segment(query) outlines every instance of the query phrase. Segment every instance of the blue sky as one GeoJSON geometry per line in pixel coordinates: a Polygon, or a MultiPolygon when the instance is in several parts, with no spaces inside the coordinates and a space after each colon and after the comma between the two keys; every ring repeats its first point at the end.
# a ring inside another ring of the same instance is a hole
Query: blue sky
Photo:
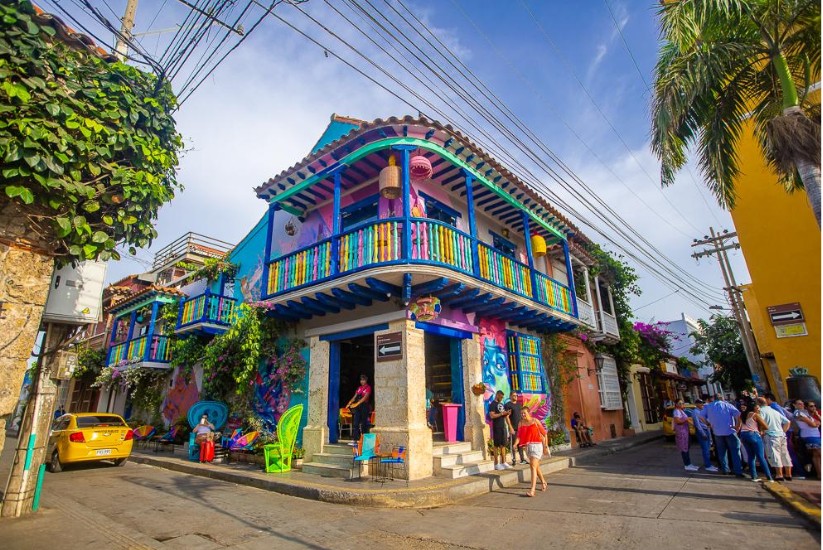
{"type": "MultiPolygon", "coordinates": [[[[713,259],[692,260],[691,240],[707,234],[709,226],[733,229],[728,213],[721,210],[700,182],[697,168],[684,172],[675,185],[662,191],[657,183],[659,166],[649,150],[649,92],[658,41],[654,1],[587,0],[572,2],[527,0],[495,1],[444,0],[432,1],[392,0],[390,4],[421,31],[425,31],[403,11],[406,5],[531,131],[622,218],[618,225],[631,225],[663,254],[665,263],[702,281],[717,304],[724,304],[719,289],[723,286],[719,268],[713,259]]],[[[365,119],[412,114],[416,111],[344,65],[334,54],[338,54],[392,88],[398,87],[313,23],[295,7],[281,3],[274,12],[325,45],[326,52],[272,17],[268,18],[183,105],[176,117],[189,149],[181,161],[179,177],[187,189],[161,211],[158,223],[159,236],[153,247],[109,267],[109,280],[142,270],[154,251],[191,230],[230,242],[239,241],[264,211],[266,205],[254,196],[252,188],[306,156],[333,112],[365,119]]],[[[471,106],[451,93],[433,94],[425,89],[321,0],[312,0],[299,7],[444,111],[472,138],[480,137],[455,112],[471,106]]],[[[593,240],[606,244],[605,236],[623,242],[572,195],[579,184],[572,181],[567,188],[551,179],[531,157],[491,131],[502,147],[489,151],[502,160],[511,156],[583,216],[568,215],[593,240]]],[[[707,317],[708,313],[637,265],[643,295],[632,300],[639,320],[677,320],[682,312],[693,317],[707,317]]],[[[187,8],[171,0],[140,0],[135,34],[167,28],[181,21],[187,8]]],[[[425,49],[434,58],[444,47],[426,45],[383,0],[357,0],[367,10],[370,2],[399,26],[409,39],[394,31],[394,47],[408,41],[425,49]]],[[[171,33],[146,35],[139,39],[149,53],[162,53],[171,33]]],[[[347,2],[330,2],[374,37],[378,36],[347,2]]],[[[731,259],[739,282],[749,281],[741,253],[734,252],[731,259]]],[[[110,1],[100,12],[112,18],[123,11],[125,0],[110,1]]],[[[400,60],[403,64],[427,79],[436,77],[429,68],[400,60]]],[[[59,14],[51,0],[41,3],[46,10],[59,14]]],[[[556,168],[542,151],[539,160],[556,168]]],[[[419,107],[429,115],[443,120],[427,108],[419,107]]]]}

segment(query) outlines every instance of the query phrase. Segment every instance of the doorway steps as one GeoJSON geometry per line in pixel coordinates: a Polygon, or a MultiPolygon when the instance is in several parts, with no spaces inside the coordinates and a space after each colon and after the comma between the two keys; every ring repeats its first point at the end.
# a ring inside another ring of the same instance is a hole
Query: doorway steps
{"type": "MultiPolygon", "coordinates": [[[[351,445],[339,444],[325,444],[323,453],[314,454],[311,462],[304,463],[302,467],[303,472],[322,476],[349,479],[357,477],[358,473],[357,468],[353,466],[353,454],[351,445]]],[[[364,464],[363,469],[367,468],[364,464]]]]}
{"type": "Polygon", "coordinates": [[[435,441],[433,445],[433,468],[435,476],[456,479],[491,471],[495,468],[492,460],[484,460],[482,451],[472,450],[471,443],[467,442],[444,443],[435,441]]]}

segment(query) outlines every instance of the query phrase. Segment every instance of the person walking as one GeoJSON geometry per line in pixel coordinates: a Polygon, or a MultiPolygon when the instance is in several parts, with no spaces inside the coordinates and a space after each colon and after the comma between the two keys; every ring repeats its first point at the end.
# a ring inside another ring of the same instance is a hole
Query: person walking
{"type": "Polygon", "coordinates": [[[519,401],[519,395],[513,391],[510,395],[510,400],[504,406],[505,410],[509,412],[508,420],[510,432],[510,448],[512,459],[512,466],[517,465],[515,450],[517,450],[520,458],[520,463],[524,465],[530,463],[525,459],[523,447],[519,447],[515,445],[519,424],[522,414],[522,406],[519,401]]]}
{"type": "Polygon", "coordinates": [[[776,409],[769,406],[767,398],[761,397],[757,399],[759,407],[759,414],[766,425],[763,437],[765,454],[773,471],[772,479],[776,481],[782,481],[787,477],[791,478],[792,461],[788,452],[786,431],[789,429],[790,423],[788,419],[776,409]]]}
{"type": "Polygon", "coordinates": [[[531,487],[527,495],[532,498],[535,494],[538,477],[542,486],[542,491],[546,491],[547,487],[547,483],[540,468],[540,461],[543,455],[549,453],[547,436],[547,432],[541,423],[532,417],[528,406],[522,406],[522,416],[514,444],[519,448],[525,447],[529,462],[531,477],[531,487]]]}
{"type": "Polygon", "coordinates": [[[741,416],[740,438],[746,449],[748,460],[749,470],[752,481],[758,481],[756,463],[758,460],[769,482],[773,481],[770,469],[764,454],[764,445],[761,433],[767,430],[768,426],[759,413],[760,409],[759,405],[753,402],[747,405],[747,409],[741,416]]]}
{"type": "Polygon", "coordinates": [[[352,436],[353,440],[352,444],[356,445],[362,434],[369,433],[369,419],[371,412],[370,400],[371,392],[371,388],[368,383],[368,376],[362,373],[359,380],[360,384],[355,393],[346,406],[353,412],[353,423],[352,436]]]}
{"type": "Polygon", "coordinates": [[[738,478],[743,478],[740,454],[740,441],[737,435],[740,424],[740,412],[732,405],[725,401],[722,394],[718,394],[713,402],[706,406],[706,419],[714,434],[719,465],[724,474],[734,473],[738,478]],[[731,455],[731,471],[730,471],[727,454],[731,455]]]}
{"type": "Polygon", "coordinates": [[[499,470],[510,469],[511,467],[506,461],[505,456],[509,441],[507,430],[508,426],[508,417],[511,411],[507,411],[503,402],[504,392],[498,389],[495,396],[495,400],[490,404],[489,414],[492,420],[493,455],[494,455],[495,470],[499,470]]]}
{"type": "Polygon", "coordinates": [[[675,440],[676,446],[680,452],[684,465],[684,469],[688,471],[696,471],[700,469],[696,466],[691,464],[689,449],[689,417],[684,411],[684,401],[678,400],[675,404],[675,408],[673,414],[673,424],[675,435],[675,440]]]}
{"type": "Polygon", "coordinates": [[[712,464],[710,451],[711,447],[711,433],[705,418],[705,405],[703,399],[697,399],[695,402],[696,407],[692,411],[692,421],[695,431],[695,437],[701,449],[704,468],[708,472],[717,472],[719,469],[712,464]]]}

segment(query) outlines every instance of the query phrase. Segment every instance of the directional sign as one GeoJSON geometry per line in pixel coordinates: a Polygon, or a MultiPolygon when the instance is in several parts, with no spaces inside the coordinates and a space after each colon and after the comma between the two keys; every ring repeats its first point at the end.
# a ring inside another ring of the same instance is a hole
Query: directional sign
{"type": "Polygon", "coordinates": [[[401,359],[403,355],[402,350],[402,332],[392,332],[394,333],[380,334],[376,335],[375,350],[377,362],[395,361],[401,359]]]}
{"type": "Polygon", "coordinates": [[[804,321],[805,319],[799,302],[766,307],[771,321],[771,324],[775,326],[789,324],[796,324],[804,321]]]}

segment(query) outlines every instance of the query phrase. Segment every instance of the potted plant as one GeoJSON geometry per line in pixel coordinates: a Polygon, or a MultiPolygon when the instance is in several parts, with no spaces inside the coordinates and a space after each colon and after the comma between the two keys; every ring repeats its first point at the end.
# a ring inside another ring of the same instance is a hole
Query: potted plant
{"type": "Polygon", "coordinates": [[[301,448],[294,448],[293,454],[292,467],[295,469],[302,469],[305,453],[305,449],[301,448]]]}

